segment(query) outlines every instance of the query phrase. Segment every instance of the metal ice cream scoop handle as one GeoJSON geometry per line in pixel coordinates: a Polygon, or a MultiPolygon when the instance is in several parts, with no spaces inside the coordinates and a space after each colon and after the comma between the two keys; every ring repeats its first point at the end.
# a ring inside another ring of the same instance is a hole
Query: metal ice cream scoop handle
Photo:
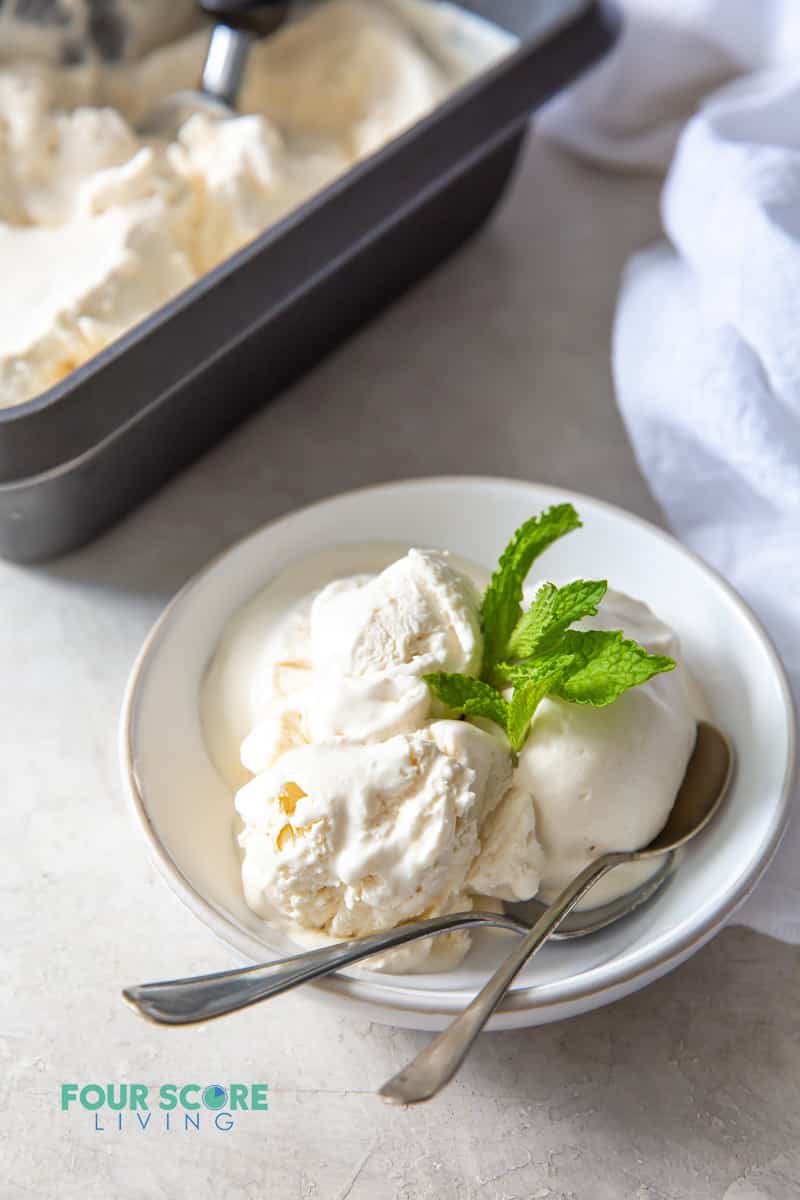
{"type": "Polygon", "coordinates": [[[238,99],[250,49],[254,41],[271,33],[284,23],[292,5],[291,0],[198,0],[198,8],[217,21],[211,31],[198,89],[178,92],[162,101],[137,124],[138,132],[149,136],[171,137],[184,121],[198,111],[222,119],[236,115],[238,99]]]}
{"type": "Polygon", "coordinates": [[[199,0],[199,8],[217,21],[211,33],[201,77],[201,93],[235,110],[248,54],[253,41],[272,32],[285,22],[290,6],[290,0],[199,0]]]}

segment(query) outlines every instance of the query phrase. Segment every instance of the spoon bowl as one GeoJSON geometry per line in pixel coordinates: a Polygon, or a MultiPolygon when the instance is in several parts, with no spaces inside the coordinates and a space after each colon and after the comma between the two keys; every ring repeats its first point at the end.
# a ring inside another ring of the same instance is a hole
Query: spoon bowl
{"type": "MultiPolygon", "coordinates": [[[[598,905],[587,905],[569,912],[550,936],[553,941],[564,941],[589,936],[613,924],[637,910],[651,899],[675,872],[680,862],[679,853],[669,853],[661,856],[663,860],[658,866],[642,883],[619,896],[598,905]]],[[[504,904],[506,915],[515,917],[530,930],[548,910],[549,904],[539,899],[534,898],[524,901],[504,904]]]]}
{"type": "Polygon", "coordinates": [[[734,766],[734,752],[729,740],[717,727],[706,721],[698,721],[694,748],[686,769],[685,775],[666,823],[658,835],[647,846],[633,854],[631,861],[643,861],[677,849],[699,834],[713,818],[727,794],[734,766]]]}

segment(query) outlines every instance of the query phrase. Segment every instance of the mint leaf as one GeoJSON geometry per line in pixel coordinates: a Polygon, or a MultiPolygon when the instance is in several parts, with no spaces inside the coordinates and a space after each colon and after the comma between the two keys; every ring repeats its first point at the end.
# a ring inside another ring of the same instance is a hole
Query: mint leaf
{"type": "MultiPolygon", "coordinates": [[[[553,694],[571,702],[601,706],[610,704],[626,691],[647,681],[655,675],[676,668],[674,660],[666,656],[651,654],[636,642],[625,638],[622,631],[571,631],[564,634],[559,647],[559,652],[573,656],[573,665],[553,690],[553,694]]],[[[543,661],[537,669],[542,671],[543,661]]]]}
{"type": "Polygon", "coordinates": [[[559,588],[551,583],[545,583],[538,590],[532,604],[519,620],[511,636],[507,647],[509,654],[516,658],[526,658],[533,655],[548,654],[557,648],[564,632],[576,621],[595,614],[607,590],[607,581],[578,580],[559,588]]]}
{"type": "Polygon", "coordinates": [[[569,653],[555,652],[547,655],[518,662],[498,664],[497,672],[502,678],[505,686],[521,687],[533,680],[546,679],[557,673],[565,676],[569,668],[576,664],[576,655],[569,653]]]}
{"type": "Polygon", "coordinates": [[[575,661],[571,655],[553,655],[548,661],[537,664],[536,669],[521,673],[515,686],[509,706],[507,732],[513,749],[516,753],[521,749],[527,737],[531,723],[540,702],[549,693],[559,686],[575,661]]]}
{"type": "Polygon", "coordinates": [[[502,695],[492,686],[475,678],[455,673],[435,673],[422,676],[424,681],[435,696],[454,712],[469,716],[479,716],[491,719],[503,728],[507,730],[508,712],[508,704],[502,695]]]}
{"type": "Polygon", "coordinates": [[[509,639],[521,616],[521,604],[524,582],[535,559],[555,541],[567,533],[580,527],[581,522],[573,506],[568,503],[552,507],[538,516],[531,518],[518,529],[505,549],[483,598],[481,616],[484,643],[483,678],[491,678],[494,667],[506,654],[509,639]]]}

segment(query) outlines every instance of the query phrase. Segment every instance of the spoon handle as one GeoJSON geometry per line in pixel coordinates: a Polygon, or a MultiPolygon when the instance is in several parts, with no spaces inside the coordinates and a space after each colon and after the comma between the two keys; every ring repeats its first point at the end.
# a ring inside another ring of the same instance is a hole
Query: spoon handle
{"type": "Polygon", "coordinates": [[[477,925],[492,926],[519,933],[527,932],[523,924],[504,914],[475,911],[447,914],[400,926],[392,930],[320,948],[279,960],[196,977],[148,983],[123,989],[123,998],[141,1015],[158,1024],[179,1025],[205,1021],[240,1009],[360,961],[382,951],[397,947],[422,937],[477,925]]]}
{"type": "Polygon", "coordinates": [[[582,870],[560,894],[505,960],[467,1008],[405,1068],[386,1083],[379,1093],[387,1102],[406,1105],[426,1100],[434,1096],[452,1079],[479,1034],[523,966],[538,950],[578,902],[600,878],[613,868],[632,859],[630,853],[610,853],[602,856],[582,870]]]}

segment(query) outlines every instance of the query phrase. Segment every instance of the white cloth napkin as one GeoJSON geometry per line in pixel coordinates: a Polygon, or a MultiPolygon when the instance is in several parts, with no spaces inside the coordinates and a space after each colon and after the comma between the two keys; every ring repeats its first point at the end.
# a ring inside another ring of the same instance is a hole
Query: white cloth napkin
{"type": "MultiPolygon", "coordinates": [[[[634,256],[623,275],[611,352],[619,405],[642,469],[677,534],[724,573],[760,616],[779,648],[798,699],[800,695],[800,2],[794,0],[629,0],[623,6],[628,22],[620,43],[604,63],[544,113],[540,127],[567,147],[612,167],[657,170],[670,165],[661,200],[666,241],[634,256]]],[[[769,871],[736,920],[786,940],[800,943],[800,813],[769,871]]]]}

